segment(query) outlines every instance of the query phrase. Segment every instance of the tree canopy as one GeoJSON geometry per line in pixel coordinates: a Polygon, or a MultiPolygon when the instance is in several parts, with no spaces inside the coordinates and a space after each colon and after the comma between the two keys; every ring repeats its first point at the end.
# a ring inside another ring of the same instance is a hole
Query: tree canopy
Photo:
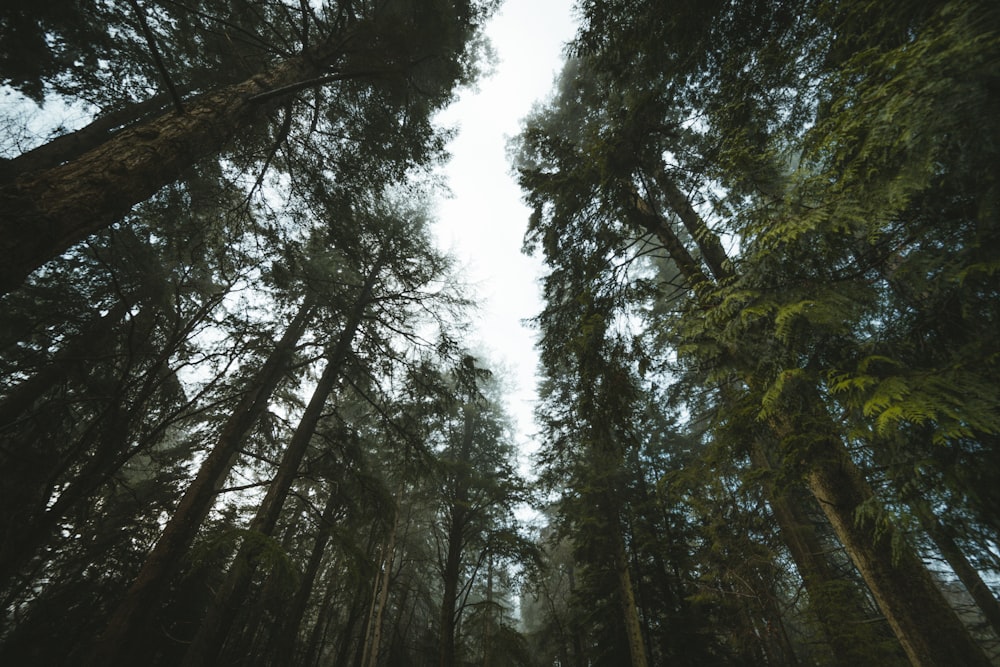
{"type": "Polygon", "coordinates": [[[544,259],[543,308],[535,318],[540,380],[532,474],[524,474],[502,369],[467,338],[473,299],[429,232],[449,134],[433,118],[486,68],[485,23],[499,8],[492,0],[291,1],[62,0],[0,7],[0,86],[23,101],[5,120],[0,182],[0,663],[53,665],[589,665],[990,665],[1000,656],[1000,484],[1000,206],[995,165],[1000,144],[1000,9],[987,0],[746,2],[578,1],[579,26],[551,95],[537,104],[510,145],[511,164],[530,210],[523,249],[544,259]],[[29,131],[32,113],[48,119],[42,136],[29,131]]]}

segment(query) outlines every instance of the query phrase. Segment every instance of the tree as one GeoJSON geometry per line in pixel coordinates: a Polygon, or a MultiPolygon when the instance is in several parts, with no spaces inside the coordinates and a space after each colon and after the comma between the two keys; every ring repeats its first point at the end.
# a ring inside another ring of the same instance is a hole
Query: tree
{"type": "MultiPolygon", "coordinates": [[[[512,449],[505,417],[499,411],[496,399],[490,399],[490,371],[477,366],[475,357],[466,355],[452,370],[448,379],[452,394],[438,434],[435,501],[438,506],[433,532],[437,555],[437,566],[443,587],[442,596],[438,663],[443,667],[451,667],[463,660],[460,649],[463,618],[476,605],[487,611],[496,604],[489,592],[485,600],[469,602],[484,568],[491,588],[495,569],[505,562],[510,566],[529,561],[532,550],[520,535],[513,516],[514,506],[524,498],[524,492],[511,464],[512,449]]],[[[489,661],[490,643],[484,640],[481,647],[483,661],[489,661]]]]}
{"type": "MultiPolygon", "coordinates": [[[[7,212],[1,227],[4,239],[0,253],[5,267],[0,282],[4,293],[18,286],[30,272],[100,229],[105,228],[202,161],[218,158],[236,136],[257,138],[262,120],[285,103],[285,120],[270,155],[302,129],[305,142],[314,131],[322,133],[340,125],[340,104],[323,107],[321,92],[317,92],[315,121],[302,128],[292,118],[301,92],[338,84],[332,95],[344,94],[367,106],[367,98],[378,97],[382,115],[403,117],[399,146],[404,152],[401,163],[416,159],[430,136],[429,114],[450,97],[453,86],[469,77],[474,61],[466,55],[472,33],[488,9],[466,3],[436,2],[411,3],[400,0],[370,11],[355,5],[340,6],[328,16],[315,16],[308,10],[290,30],[297,34],[298,47],[281,61],[265,63],[242,81],[215,87],[162,114],[121,129],[101,143],[55,167],[24,173],[0,188],[0,198],[7,212]],[[322,118],[324,127],[314,127],[322,118]]],[[[273,162],[269,156],[263,160],[263,171],[273,162]]],[[[379,125],[381,130],[391,130],[392,123],[379,125]]]]}
{"type": "MultiPolygon", "coordinates": [[[[879,503],[845,444],[850,439],[836,417],[837,387],[831,392],[825,376],[879,324],[872,291],[849,269],[860,261],[853,240],[866,235],[855,225],[864,220],[878,226],[904,213],[915,192],[926,192],[930,171],[911,170],[886,157],[887,146],[900,137],[900,125],[882,126],[879,115],[903,100],[881,85],[899,71],[908,84],[925,85],[926,71],[905,56],[925,48],[947,62],[965,47],[975,63],[992,53],[985,23],[970,29],[967,9],[936,13],[930,7],[909,15],[892,9],[884,20],[866,24],[863,7],[845,3],[835,23],[819,9],[792,15],[783,8],[701,6],[683,15],[643,4],[626,8],[590,2],[576,50],[581,59],[568,70],[550,116],[540,115],[525,131],[522,142],[531,151],[521,174],[530,201],[536,208],[528,241],[540,245],[552,265],[578,270],[621,256],[645,234],[666,251],[672,265],[663,277],[665,309],[677,313],[660,324],[662,335],[682,352],[707,389],[722,383],[722,398],[735,387],[737,402],[725,408],[754,416],[768,426],[784,475],[807,483],[892,624],[911,660],[930,664],[961,653],[970,664],[984,660],[892,523],[878,508],[879,503]],[[698,221],[683,192],[694,192],[722,222],[714,234],[698,221]],[[739,240],[740,255],[727,259],[713,236],[725,232],[739,240]],[[846,180],[827,168],[829,154],[843,156],[838,168],[855,167],[846,180]],[[919,627],[931,607],[937,620],[919,627]],[[901,584],[920,581],[920,593],[901,584]],[[886,203],[877,210],[867,209],[868,202],[886,203]],[[833,108],[836,128],[825,120],[833,108]]],[[[984,435],[994,430],[985,414],[973,409],[962,412],[984,435]]],[[[981,113],[983,76],[969,84],[975,113],[981,113]]],[[[940,107],[922,109],[927,118],[951,127],[951,117],[940,107]]],[[[946,431],[951,417],[939,406],[933,418],[946,431]]],[[[967,84],[939,68],[954,91],[967,84]]],[[[551,299],[560,305],[577,295],[564,293],[551,299]]],[[[928,419],[927,413],[911,412],[904,419],[928,419]]],[[[967,377],[965,387],[977,386],[979,379],[967,377]]],[[[869,402],[868,417],[882,409],[869,402]]],[[[915,151],[940,151],[917,143],[915,151]]]]}

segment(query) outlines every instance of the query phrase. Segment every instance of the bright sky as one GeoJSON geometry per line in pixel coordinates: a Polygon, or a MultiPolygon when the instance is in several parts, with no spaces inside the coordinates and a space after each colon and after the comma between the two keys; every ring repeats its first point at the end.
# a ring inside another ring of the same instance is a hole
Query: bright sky
{"type": "Polygon", "coordinates": [[[477,90],[466,91],[439,119],[447,126],[457,126],[460,132],[450,147],[452,158],[444,171],[455,197],[439,202],[435,230],[442,246],[456,256],[480,306],[477,328],[467,346],[487,351],[489,361],[508,368],[513,386],[508,397],[508,409],[518,425],[518,442],[523,451],[535,449],[528,440],[535,429],[531,416],[536,396],[534,334],[521,323],[541,311],[540,291],[537,280],[541,273],[541,262],[520,253],[530,211],[521,201],[521,191],[514,180],[506,153],[508,139],[519,133],[521,120],[529,113],[534,103],[548,97],[563,60],[563,46],[574,36],[573,0],[506,0],[486,30],[498,57],[494,75],[480,82],[477,90]]]}
{"type": "MultiPolygon", "coordinates": [[[[530,212],[521,200],[521,192],[512,177],[506,153],[508,139],[519,132],[521,120],[529,113],[534,103],[548,98],[563,61],[563,49],[574,33],[573,0],[506,0],[488,25],[487,34],[497,55],[494,74],[480,81],[477,89],[463,91],[459,100],[439,116],[440,124],[460,130],[450,147],[452,158],[444,171],[454,197],[438,202],[436,231],[441,246],[458,258],[466,282],[472,287],[480,309],[468,347],[488,353],[490,362],[508,370],[512,384],[507,408],[518,424],[518,442],[522,450],[534,450],[529,438],[535,429],[532,416],[536,393],[534,335],[521,322],[537,314],[542,307],[537,280],[541,273],[541,263],[519,252],[530,212]]],[[[0,105],[27,104],[23,99],[4,91],[0,105]]],[[[73,125],[71,111],[60,108],[62,122],[73,125]]],[[[38,115],[49,124],[52,116],[38,115]]]]}

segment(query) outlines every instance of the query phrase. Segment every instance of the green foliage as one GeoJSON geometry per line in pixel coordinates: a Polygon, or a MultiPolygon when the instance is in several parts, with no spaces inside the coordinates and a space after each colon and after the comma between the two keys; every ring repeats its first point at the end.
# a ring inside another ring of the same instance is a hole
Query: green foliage
{"type": "MultiPolygon", "coordinates": [[[[528,495],[510,459],[509,429],[484,367],[462,365],[457,345],[468,305],[429,233],[430,172],[443,157],[449,135],[433,124],[434,114],[483,69],[488,48],[479,29],[497,3],[425,0],[385,3],[193,2],[153,3],[58,2],[41,9],[10,3],[1,10],[0,78],[43,104],[51,100],[99,117],[89,126],[41,147],[52,163],[67,162],[159,114],[174,114],[173,101],[155,94],[169,78],[185,103],[283,63],[320,58],[329,77],[267,102],[224,151],[171,175],[178,179],[5,295],[0,328],[0,406],[7,410],[0,426],[0,493],[6,508],[0,517],[0,585],[6,618],[0,642],[5,661],[56,664],[82,661],[120,602],[137,590],[154,591],[133,618],[119,663],[178,664],[224,579],[238,545],[254,559],[228,635],[214,638],[223,661],[278,665],[360,661],[375,582],[384,566],[393,570],[385,608],[382,656],[415,661],[439,629],[441,596],[433,544],[439,507],[449,500],[448,476],[473,479],[468,496],[453,505],[477,515],[461,537],[478,548],[463,564],[464,604],[476,605],[485,590],[481,553],[489,552],[503,572],[535,557],[512,512],[528,495]],[[247,529],[294,431],[324,348],[350,321],[363,280],[377,274],[371,297],[288,496],[272,528],[247,529]],[[466,408],[482,416],[476,465],[452,465],[437,456],[466,408]],[[168,566],[132,587],[159,536],[170,545],[176,516],[186,517],[168,566]],[[208,481],[206,458],[238,430],[227,466],[208,481]],[[162,69],[155,62],[135,11],[142,11],[164,60],[162,69]],[[395,513],[399,538],[395,557],[383,558],[395,513]],[[190,512],[189,490],[204,489],[205,510],[190,512]],[[262,368],[277,363],[276,387],[261,384],[262,368]],[[292,323],[304,323],[286,349],[277,345],[292,323]],[[453,384],[441,381],[443,366],[457,368],[453,384]],[[60,607],[73,622],[60,629],[55,620],[60,607]]],[[[510,595],[514,580],[494,572],[491,612],[514,664],[526,663],[512,627],[510,595]]],[[[51,166],[15,156],[25,146],[6,146],[2,178],[7,183],[51,166]]]]}
{"type": "MultiPolygon", "coordinates": [[[[723,520],[739,524],[755,514],[753,490],[780,495],[843,456],[866,472],[874,492],[851,518],[874,544],[888,539],[896,564],[919,538],[907,537],[905,478],[942,502],[936,512],[977,517],[978,529],[997,535],[982,479],[994,478],[1000,397],[996,390],[1000,287],[995,278],[1000,225],[996,177],[1000,12],[990,3],[973,0],[944,3],[806,2],[790,8],[780,3],[703,3],[685,6],[592,0],[581,4],[582,27],[553,98],[529,117],[514,149],[515,166],[533,212],[524,247],[541,254],[551,270],[545,280],[546,307],[537,319],[545,380],[542,406],[544,482],[564,494],[565,531],[579,541],[578,556],[596,561],[611,547],[592,536],[614,524],[600,514],[602,488],[621,494],[622,476],[609,452],[631,451],[643,423],[628,405],[650,387],[669,386],[670,405],[683,407],[688,432],[712,447],[698,454],[685,477],[668,468],[660,485],[699,490],[705,501],[686,517],[720,515],[734,488],[743,493],[723,520]],[[900,472],[886,485],[878,471],[897,462],[900,472]],[[624,354],[633,335],[646,343],[641,354],[624,354]],[[971,459],[989,469],[972,472],[971,459]]],[[[725,627],[740,628],[729,647],[746,663],[784,662],[808,654],[810,642],[763,641],[752,614],[802,627],[795,605],[768,607],[763,600],[789,601],[789,584],[770,569],[785,554],[713,535],[696,557],[700,579],[710,583],[693,597],[725,614],[725,627]],[[757,596],[763,606],[750,614],[725,595],[757,596]],[[730,548],[761,567],[741,570],[729,557],[730,548]]],[[[824,636],[843,647],[854,643],[826,615],[824,636]]],[[[673,501],[683,508],[693,501],[682,490],[673,501]]],[[[819,589],[808,592],[818,610],[823,606],[819,589]]]]}

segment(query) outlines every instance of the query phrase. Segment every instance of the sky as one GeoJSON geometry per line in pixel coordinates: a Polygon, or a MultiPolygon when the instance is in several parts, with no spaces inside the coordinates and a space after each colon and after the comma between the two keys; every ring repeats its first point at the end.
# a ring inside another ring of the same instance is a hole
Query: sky
{"type": "MultiPolygon", "coordinates": [[[[507,141],[520,132],[520,124],[536,102],[548,99],[563,62],[563,47],[574,36],[573,0],[505,0],[485,31],[497,56],[492,75],[480,80],[475,88],[462,91],[457,101],[438,116],[439,124],[459,130],[449,148],[452,158],[442,170],[453,196],[437,201],[434,229],[441,248],[452,253],[461,268],[461,278],[473,288],[473,298],[481,305],[466,347],[486,354],[485,364],[501,368],[510,388],[507,407],[517,426],[517,445],[526,453],[534,449],[531,434],[535,431],[532,414],[536,393],[534,333],[522,323],[542,310],[538,280],[542,273],[541,262],[520,253],[530,211],[523,203],[507,158],[507,141]]],[[[86,121],[85,113],[59,107],[61,121],[70,126],[86,121]]],[[[0,106],[26,105],[24,100],[5,91],[0,106]]],[[[51,125],[51,116],[38,114],[34,121],[51,125]]]]}
{"type": "Polygon", "coordinates": [[[466,90],[439,118],[440,124],[458,128],[458,135],[449,147],[452,158],[443,170],[453,197],[437,202],[435,231],[441,247],[454,255],[481,308],[473,321],[475,328],[466,346],[487,353],[486,363],[498,365],[509,372],[508,411],[516,422],[518,446],[526,453],[534,450],[532,412],[535,400],[537,355],[534,349],[534,333],[522,323],[542,310],[538,280],[542,273],[541,261],[520,253],[530,212],[513,177],[507,157],[507,140],[519,133],[521,120],[529,114],[535,102],[547,99],[563,63],[563,48],[575,32],[571,0],[505,0],[498,14],[493,17],[485,30],[497,55],[493,75],[478,82],[477,90],[466,90]]]}

